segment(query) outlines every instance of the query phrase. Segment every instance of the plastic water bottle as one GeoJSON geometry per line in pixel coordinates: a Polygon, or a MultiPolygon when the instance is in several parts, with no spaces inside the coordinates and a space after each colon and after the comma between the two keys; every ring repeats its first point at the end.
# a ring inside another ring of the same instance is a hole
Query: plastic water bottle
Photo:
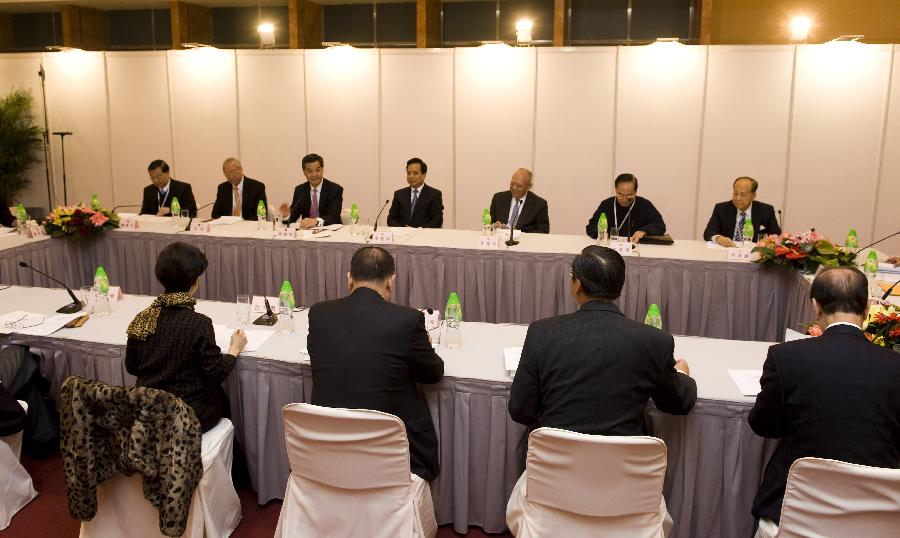
{"type": "Polygon", "coordinates": [[[28,218],[27,213],[23,204],[19,203],[16,210],[17,228],[20,233],[25,233],[27,226],[27,222],[28,218]]]}
{"type": "Polygon", "coordinates": [[[100,203],[97,194],[93,194],[91,200],[91,208],[96,211],[101,209],[100,203]]]}
{"type": "Polygon", "coordinates": [[[748,246],[752,245],[753,241],[753,237],[754,233],[752,219],[748,217],[745,221],[742,231],[743,235],[744,245],[748,246]]]}
{"type": "Polygon", "coordinates": [[[601,213],[597,225],[597,245],[604,245],[608,243],[608,221],[605,213],[601,213]]]}
{"type": "Polygon", "coordinates": [[[354,203],[351,205],[350,216],[350,221],[351,227],[350,231],[351,235],[359,235],[359,212],[358,205],[354,203]]]}
{"type": "Polygon", "coordinates": [[[281,287],[280,294],[287,294],[289,306],[292,310],[296,307],[295,296],[294,291],[291,284],[288,280],[284,280],[281,287]]]}
{"type": "Polygon", "coordinates": [[[104,317],[110,315],[111,309],[108,298],[109,286],[109,280],[104,268],[100,266],[95,270],[94,285],[94,307],[93,314],[99,317],[104,317]]]}
{"type": "Polygon", "coordinates": [[[262,200],[260,200],[257,205],[257,210],[258,230],[264,230],[266,225],[266,221],[267,215],[266,207],[262,200]]]}
{"type": "Polygon", "coordinates": [[[295,323],[293,317],[293,302],[294,304],[293,292],[288,281],[284,281],[279,294],[279,308],[277,326],[278,331],[285,334],[292,334],[295,330],[295,323]]]}
{"type": "Polygon", "coordinates": [[[173,219],[172,221],[175,226],[181,226],[185,225],[181,222],[181,216],[180,218],[181,211],[180,204],[177,197],[173,197],[171,202],[170,209],[170,215],[173,219]]]}
{"type": "Polygon", "coordinates": [[[489,209],[484,209],[482,215],[482,235],[487,236],[492,235],[492,225],[490,213],[489,209]]]}
{"type": "Polygon", "coordinates": [[[867,256],[864,266],[864,271],[868,281],[869,295],[872,297],[880,296],[880,289],[877,285],[876,277],[878,270],[878,261],[877,254],[874,250],[870,250],[867,256]]]}
{"type": "Polygon", "coordinates": [[[845,243],[845,247],[849,249],[858,249],[858,241],[857,232],[855,228],[851,228],[848,233],[845,243]]]}
{"type": "Polygon", "coordinates": [[[663,326],[661,315],[659,308],[657,304],[652,303],[649,308],[645,318],[645,324],[656,328],[662,330],[663,326]]]}
{"type": "Polygon", "coordinates": [[[461,333],[462,311],[460,302],[456,292],[452,292],[449,297],[445,311],[445,316],[446,333],[443,339],[445,347],[449,349],[456,349],[462,346],[461,333]]]}

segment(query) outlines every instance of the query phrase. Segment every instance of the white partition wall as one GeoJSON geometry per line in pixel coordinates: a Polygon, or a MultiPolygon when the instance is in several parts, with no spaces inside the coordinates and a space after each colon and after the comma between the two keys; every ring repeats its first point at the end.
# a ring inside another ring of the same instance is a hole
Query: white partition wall
{"type": "MultiPolygon", "coordinates": [[[[115,204],[132,205],[141,204],[143,188],[150,183],[147,171],[148,164],[157,158],[173,163],[172,136],[168,88],[165,83],[168,79],[166,52],[149,52],[107,53],[107,84],[109,100],[112,180],[115,192],[115,204]]],[[[120,211],[137,213],[140,208],[128,207],[120,211]]]]}
{"type": "Polygon", "coordinates": [[[861,245],[872,239],[872,213],[874,206],[890,73],[891,46],[865,45],[849,42],[836,42],[822,45],[799,46],[797,58],[788,189],[785,210],[785,222],[788,229],[797,230],[813,227],[836,240],[843,239],[850,228],[857,228],[861,245]]]}
{"type": "Polygon", "coordinates": [[[391,199],[395,190],[406,187],[405,162],[416,155],[428,165],[427,183],[442,191],[444,210],[444,227],[454,227],[455,203],[453,143],[453,51],[449,49],[407,50],[398,49],[381,50],[381,125],[380,132],[381,148],[380,169],[381,184],[379,200],[391,199]]]}
{"type": "Polygon", "coordinates": [[[540,192],[548,201],[552,217],[552,228],[555,233],[584,234],[587,221],[601,201],[613,193],[614,127],[615,102],[616,48],[608,47],[585,48],[538,48],[534,172],[540,183],[540,192]]]}
{"type": "Polygon", "coordinates": [[[669,233],[674,237],[693,238],[697,236],[695,221],[698,164],[706,55],[706,47],[689,47],[671,43],[658,43],[644,47],[619,47],[615,173],[632,172],[639,178],[639,194],[651,200],[663,216],[669,233]]]}
{"type": "MultiPolygon", "coordinates": [[[[174,154],[171,173],[174,178],[191,183],[198,208],[215,200],[216,186],[224,180],[221,166],[226,157],[239,155],[237,124],[237,108],[235,52],[210,48],[199,48],[191,50],[168,52],[169,92],[171,105],[174,154]]],[[[212,208],[207,208],[200,215],[208,215],[212,208]]]]}
{"type": "MultiPolygon", "coordinates": [[[[881,154],[880,180],[877,192],[873,241],[894,233],[900,230],[900,170],[900,44],[893,47],[893,69],[890,86],[890,96],[886,126],[881,154]]],[[[900,236],[887,240],[878,249],[900,256],[900,236]]]]}
{"type": "Polygon", "coordinates": [[[384,201],[379,198],[379,144],[378,140],[379,110],[379,54],[377,50],[366,50],[349,47],[335,47],[330,49],[306,51],[308,142],[309,151],[324,157],[326,177],[344,186],[344,208],[358,203],[361,219],[374,218],[384,201]]]}
{"type": "MultiPolygon", "coordinates": [[[[456,228],[475,229],[480,227],[482,210],[489,207],[492,194],[509,188],[509,180],[517,167],[533,168],[533,155],[535,95],[535,50],[531,48],[511,48],[501,44],[455,50],[455,151],[457,186],[456,205],[456,228]]],[[[534,191],[545,197],[553,187],[551,177],[546,183],[536,176],[534,191]]],[[[551,231],[555,231],[554,222],[554,209],[550,207],[551,231]]]]}
{"type": "MultiPolygon", "coordinates": [[[[105,57],[104,53],[75,50],[63,53],[46,53],[43,57],[47,80],[49,128],[51,132],[71,131],[74,135],[65,137],[65,153],[68,200],[70,204],[79,202],[90,203],[92,194],[97,194],[102,204],[109,207],[114,199],[111,172],[110,138],[108,124],[105,57]]],[[[57,136],[51,135],[51,156],[53,163],[55,186],[59,203],[63,201],[63,188],[62,147],[57,136]]]]}
{"type": "Polygon", "coordinates": [[[793,62],[795,48],[791,46],[714,46],[709,49],[706,92],[697,213],[697,238],[701,235],[716,203],[731,199],[733,180],[741,176],[753,176],[760,184],[758,199],[780,209],[784,204],[793,62]]]}

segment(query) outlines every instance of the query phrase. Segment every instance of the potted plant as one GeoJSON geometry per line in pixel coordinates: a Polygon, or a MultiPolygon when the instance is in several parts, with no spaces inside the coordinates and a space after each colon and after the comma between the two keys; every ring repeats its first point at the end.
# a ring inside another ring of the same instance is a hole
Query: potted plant
{"type": "Polygon", "coordinates": [[[42,143],[41,131],[37,125],[32,110],[33,99],[29,92],[15,90],[0,100],[0,205],[10,206],[19,193],[31,182],[26,175],[28,168],[38,162],[38,152],[42,143]]]}

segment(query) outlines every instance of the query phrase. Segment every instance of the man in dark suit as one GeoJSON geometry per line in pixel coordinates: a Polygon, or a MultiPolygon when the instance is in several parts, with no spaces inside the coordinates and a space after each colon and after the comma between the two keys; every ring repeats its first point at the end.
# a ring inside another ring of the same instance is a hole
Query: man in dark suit
{"type": "Polygon", "coordinates": [[[527,233],[544,233],[549,234],[550,228],[547,201],[531,191],[533,184],[533,177],[532,172],[520,167],[512,176],[509,190],[497,193],[493,196],[490,206],[490,215],[495,228],[507,228],[514,224],[515,228],[527,233]]]}
{"type": "Polygon", "coordinates": [[[716,204],[703,235],[705,241],[714,241],[722,246],[731,247],[736,246],[736,242],[747,240],[758,241],[761,237],[780,234],[781,230],[773,206],[760,202],[755,202],[759,182],[749,177],[738,177],[733,184],[733,200],[716,204]],[[743,225],[747,219],[751,220],[754,232],[753,238],[744,238],[743,233],[743,225]]]}
{"type": "Polygon", "coordinates": [[[877,467],[897,468],[900,461],[900,357],[896,352],[869,342],[861,328],[868,309],[867,279],[858,269],[842,267],[824,270],[813,282],[810,294],[819,325],[826,328],[822,336],[770,346],[760,381],[761,390],[748,417],[750,427],[758,435],[769,438],[780,438],[781,442],[767,465],[751,511],[767,528],[779,522],[789,468],[796,459],[803,457],[818,457],[877,467]]]}
{"type": "Polygon", "coordinates": [[[596,239],[598,234],[597,225],[601,214],[606,214],[610,235],[618,235],[629,238],[631,242],[638,243],[645,235],[663,235],[666,231],[666,226],[660,213],[650,201],[637,195],[638,181],[634,174],[624,173],[617,176],[614,182],[615,196],[602,201],[586,226],[586,232],[589,237],[596,239]]]}
{"type": "Polygon", "coordinates": [[[298,185],[295,189],[292,201],[289,222],[293,223],[298,221],[301,228],[310,228],[341,223],[341,217],[343,188],[339,185],[324,178],[324,159],[316,154],[309,154],[302,158],[301,166],[307,182],[298,185]]]}
{"type": "Polygon", "coordinates": [[[257,220],[257,208],[260,201],[268,212],[267,200],[265,190],[265,185],[261,182],[245,176],[240,162],[237,158],[230,157],[223,162],[223,173],[226,180],[217,187],[217,194],[212,213],[212,218],[218,218],[222,216],[240,216],[245,220],[257,220]]]}
{"type": "Polygon", "coordinates": [[[395,267],[393,257],[384,249],[370,246],[359,249],[352,257],[348,277],[349,296],[336,300],[319,303],[310,308],[308,345],[313,378],[312,403],[320,406],[373,409],[396,415],[405,423],[409,442],[411,471],[426,480],[433,480],[439,473],[437,437],[426,404],[417,391],[416,383],[437,383],[443,376],[444,364],[432,347],[425,329],[423,314],[419,311],[389,302],[395,283],[395,267]]]}
{"type": "Polygon", "coordinates": [[[9,227],[13,227],[16,223],[16,219],[13,215],[8,205],[2,205],[0,208],[0,226],[9,227]]]}
{"type": "Polygon", "coordinates": [[[661,412],[683,415],[691,411],[696,399],[696,384],[690,376],[687,361],[674,359],[674,342],[672,336],[658,329],[626,318],[614,303],[620,294],[625,280],[625,262],[618,253],[605,247],[589,246],[573,259],[570,291],[580,307],[575,313],[536,321],[529,326],[519,364],[511,386],[508,407],[512,419],[531,428],[554,427],[589,434],[616,435],[644,435],[644,412],[650,397],[661,412]]]}
{"type": "Polygon", "coordinates": [[[174,197],[178,199],[181,210],[188,210],[191,217],[195,217],[197,213],[197,208],[192,189],[190,184],[176,180],[170,177],[170,168],[166,162],[158,159],[150,163],[148,171],[152,184],[144,188],[142,206],[139,214],[153,214],[159,216],[171,216],[171,204],[174,197]]]}
{"type": "Polygon", "coordinates": [[[387,225],[401,227],[406,226],[428,228],[441,228],[443,219],[442,191],[424,184],[427,173],[427,164],[422,160],[415,157],[407,161],[406,169],[409,186],[395,191],[387,219],[387,225]]]}

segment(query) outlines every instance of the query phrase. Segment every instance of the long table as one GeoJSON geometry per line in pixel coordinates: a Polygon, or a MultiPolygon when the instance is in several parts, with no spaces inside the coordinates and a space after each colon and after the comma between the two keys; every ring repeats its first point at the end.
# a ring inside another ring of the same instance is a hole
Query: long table
{"type": "MultiPolygon", "coordinates": [[[[741,342],[692,337],[676,337],[676,355],[687,359],[698,385],[699,399],[693,411],[685,417],[666,416],[649,404],[646,415],[650,431],[665,440],[669,451],[664,493],[675,524],[674,537],[750,536],[753,523],[749,510],[765,464],[776,443],[753,435],[745,419],[754,399],[742,396],[728,375],[728,368],[760,369],[769,343],[741,342]]],[[[437,348],[445,363],[445,377],[438,385],[421,385],[440,439],[441,474],[432,487],[438,524],[452,523],[459,533],[474,524],[492,533],[505,529],[505,506],[514,484],[524,467],[525,428],[509,419],[507,404],[511,379],[503,367],[502,348],[523,344],[526,326],[465,322],[462,327],[463,347],[455,350],[437,348]]],[[[252,485],[261,503],[282,497],[289,472],[281,410],[287,403],[310,400],[312,380],[305,349],[307,330],[305,313],[299,313],[294,334],[276,334],[254,353],[242,355],[226,383],[237,437],[246,454],[252,485]]],[[[113,314],[105,318],[92,317],[81,329],[64,329],[45,337],[12,334],[0,337],[0,344],[24,343],[41,357],[41,371],[50,381],[55,394],[67,376],[78,375],[116,384],[132,384],[135,379],[124,370],[125,329],[132,318],[152,301],[152,297],[130,296],[112,306],[113,314]]],[[[48,314],[69,300],[62,290],[15,287],[0,291],[0,315],[16,309],[48,314]]],[[[217,323],[235,325],[235,304],[201,300],[196,308],[217,323]]]]}
{"type": "MultiPolygon", "coordinates": [[[[230,302],[239,294],[276,295],[283,280],[292,281],[303,305],[340,297],[345,293],[350,260],[363,241],[346,227],[331,234],[307,235],[300,239],[275,239],[271,231],[259,231],[255,222],[213,226],[210,233],[177,232],[171,224],[148,220],[138,230],[122,229],[85,239],[26,239],[0,236],[0,282],[29,286],[54,286],[50,280],[16,265],[21,259],[64,280],[74,287],[91,283],[96,266],[104,266],[113,284],[119,284],[126,293],[157,295],[163,290],[154,275],[155,260],[161,249],[175,240],[191,243],[204,251],[210,263],[197,294],[199,298],[230,302]]],[[[576,310],[569,291],[571,258],[592,241],[585,236],[522,234],[519,246],[485,250],[477,248],[480,232],[463,230],[395,229],[394,243],[386,246],[398,262],[395,302],[418,308],[442,308],[452,290],[459,293],[466,321],[526,323],[576,310]]],[[[728,262],[726,251],[701,241],[680,240],[673,246],[640,245],[638,256],[627,257],[626,283],[618,304],[629,318],[642,320],[651,302],[660,305],[664,326],[673,333],[737,340],[779,341],[787,328],[811,321],[812,314],[808,299],[809,283],[797,273],[779,269],[767,270],[748,262],[728,262]]]]}

